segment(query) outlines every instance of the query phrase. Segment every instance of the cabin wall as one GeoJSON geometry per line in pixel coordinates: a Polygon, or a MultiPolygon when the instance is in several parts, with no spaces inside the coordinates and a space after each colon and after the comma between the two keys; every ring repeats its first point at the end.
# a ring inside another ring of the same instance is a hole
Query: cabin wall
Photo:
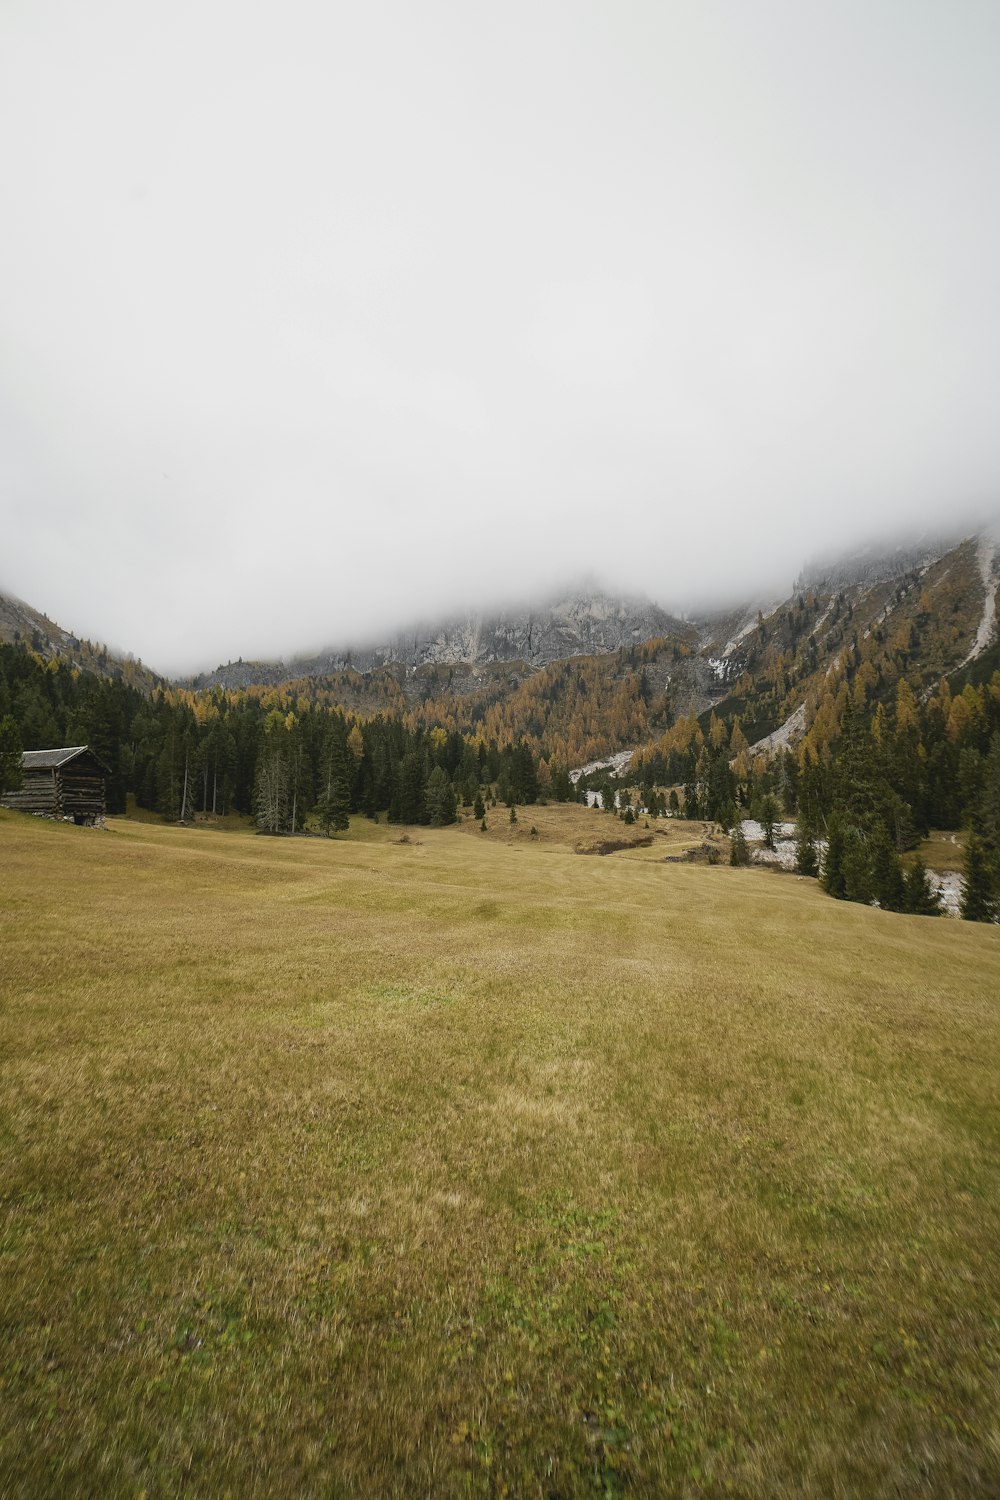
{"type": "Polygon", "coordinates": [[[54,817],[71,817],[89,819],[104,817],[106,808],[105,781],[103,776],[79,771],[72,764],[64,769],[25,769],[20,790],[7,792],[3,798],[3,805],[14,810],[43,814],[54,817]]]}
{"type": "Polygon", "coordinates": [[[72,766],[61,772],[61,805],[64,816],[85,817],[102,817],[105,811],[105,783],[103,777],[79,773],[72,766]]]}
{"type": "Polygon", "coordinates": [[[44,813],[54,816],[62,816],[61,788],[57,771],[48,768],[36,770],[25,769],[21,788],[16,791],[8,791],[3,798],[3,805],[15,810],[44,813]]]}

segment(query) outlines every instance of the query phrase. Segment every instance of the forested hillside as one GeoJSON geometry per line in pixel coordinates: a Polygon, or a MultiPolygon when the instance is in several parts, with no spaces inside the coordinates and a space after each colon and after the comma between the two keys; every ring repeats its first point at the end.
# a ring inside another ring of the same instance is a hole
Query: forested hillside
{"type": "Polygon", "coordinates": [[[73,634],[21,600],[0,593],[0,644],[21,644],[42,660],[53,661],[127,683],[148,692],[164,680],[136,659],[113,654],[108,648],[73,634]]]}
{"type": "Polygon", "coordinates": [[[124,812],[130,793],[138,805],[174,820],[201,812],[221,816],[233,811],[256,816],[259,826],[270,832],[297,831],[313,811],[327,832],[345,825],[348,812],[387,813],[391,821],[442,824],[453,821],[458,801],[472,805],[488,785],[509,802],[533,803],[542,784],[554,795],[571,796],[568,778],[562,770],[539,765],[526,743],[474,740],[439,726],[427,728],[384,713],[363,719],[285,691],[196,694],[183,690],[159,687],[149,696],[123,682],[38,659],[22,646],[0,646],[0,721],[24,749],[88,743],[109,769],[108,804],[110,812],[124,812]]]}
{"type": "MultiPolygon", "coordinates": [[[[88,742],[110,768],[109,807],[122,811],[128,798],[171,819],[197,812],[255,814],[262,828],[298,829],[313,812],[329,832],[354,810],[405,821],[449,821],[458,802],[477,806],[481,788],[498,787],[511,802],[573,795],[568,769],[626,749],[635,751],[626,781],[649,814],[676,810],[731,826],[743,812],[798,816],[807,871],[816,862],[806,846],[828,843],[825,878],[833,894],[899,904],[899,858],[930,828],[976,827],[988,869],[1000,864],[1000,652],[994,638],[995,548],[986,536],[967,540],[942,554],[905,552],[813,575],[785,602],[764,612],[669,624],[672,631],[599,655],[575,655],[536,667],[524,660],[429,660],[415,667],[393,662],[229,689],[170,685],[77,640],[36,614],[18,616],[32,637],[0,648],[0,715],[25,749],[88,742]]],[[[587,779],[614,799],[607,772],[587,779]]],[[[622,614],[597,625],[621,632],[629,618],[622,614]]],[[[451,657],[462,647],[457,637],[441,635],[451,657]]],[[[566,610],[544,639],[569,628],[566,610]]],[[[659,615],[634,615],[646,628],[659,615]]],[[[580,606],[588,631],[598,629],[580,606]]]]}

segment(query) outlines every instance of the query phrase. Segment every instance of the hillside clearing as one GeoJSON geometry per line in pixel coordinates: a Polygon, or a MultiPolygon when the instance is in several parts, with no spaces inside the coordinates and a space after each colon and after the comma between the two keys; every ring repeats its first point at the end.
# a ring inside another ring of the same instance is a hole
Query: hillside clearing
{"type": "Polygon", "coordinates": [[[652,848],[588,860],[573,853],[581,829],[624,828],[604,813],[521,808],[515,830],[400,830],[356,820],[345,840],[289,840],[116,821],[104,833],[0,814],[0,1493],[13,1496],[226,1494],[535,1495],[980,1495],[1000,1488],[1000,1269],[1000,932],[978,926],[895,916],[826,899],[813,882],[653,859],[652,848]]]}

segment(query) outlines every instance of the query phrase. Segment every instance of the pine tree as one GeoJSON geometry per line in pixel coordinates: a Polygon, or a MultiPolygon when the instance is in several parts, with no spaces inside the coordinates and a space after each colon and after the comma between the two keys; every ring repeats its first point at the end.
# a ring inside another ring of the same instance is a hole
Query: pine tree
{"type": "Polygon", "coordinates": [[[290,818],[289,780],[287,762],[278,750],[273,749],[261,755],[258,763],[254,795],[254,813],[260,831],[274,834],[287,832],[290,818]]]}
{"type": "Polygon", "coordinates": [[[769,793],[763,799],[760,810],[760,821],[763,834],[765,847],[773,851],[775,847],[775,833],[780,815],[780,810],[773,794],[769,793]]]}
{"type": "Polygon", "coordinates": [[[344,831],[349,828],[350,795],[345,774],[341,773],[334,777],[328,789],[322,793],[317,803],[317,810],[321,828],[327,837],[331,837],[334,832],[344,831]]]}
{"type": "Polygon", "coordinates": [[[800,753],[800,770],[798,786],[798,805],[800,814],[813,828],[822,826],[823,815],[827,810],[827,800],[824,788],[824,772],[806,740],[800,753]]]}
{"type": "Polygon", "coordinates": [[[473,816],[478,820],[483,820],[485,816],[485,805],[480,791],[477,791],[473,807],[473,816]]]}
{"type": "Polygon", "coordinates": [[[904,910],[910,914],[921,915],[940,915],[942,910],[939,895],[930,888],[926,868],[922,859],[918,856],[904,878],[904,910]]]}
{"type": "Polygon", "coordinates": [[[750,862],[750,854],[749,849],[741,821],[737,821],[733,828],[730,843],[730,865],[736,867],[748,866],[750,862]]]}
{"type": "Polygon", "coordinates": [[[174,738],[172,732],[165,740],[156,766],[156,809],[170,821],[176,820],[180,810],[180,787],[174,738]]]}
{"type": "Polygon", "coordinates": [[[456,798],[452,784],[443,766],[436,766],[430,774],[424,794],[424,811],[426,819],[433,827],[445,826],[456,821],[456,798]]]}
{"type": "Polygon", "coordinates": [[[875,897],[870,844],[859,828],[849,824],[844,830],[841,866],[844,884],[844,895],[847,900],[868,905],[875,897]]]}
{"type": "Polygon", "coordinates": [[[21,739],[17,724],[12,715],[6,714],[0,722],[0,797],[6,792],[17,791],[22,785],[23,780],[22,765],[22,748],[21,739]]]}
{"type": "Polygon", "coordinates": [[[969,838],[966,852],[960,909],[960,915],[965,921],[992,922],[996,920],[1000,909],[995,890],[995,883],[984,845],[974,832],[969,838]]]}
{"type": "Polygon", "coordinates": [[[801,820],[798,826],[795,859],[797,872],[803,875],[813,877],[817,875],[819,864],[815,841],[811,829],[805,821],[801,820]]]}
{"type": "Polygon", "coordinates": [[[844,851],[844,831],[838,818],[832,816],[828,829],[827,848],[822,867],[821,880],[823,887],[829,894],[837,899],[846,899],[846,886],[843,869],[844,851]]]}
{"type": "Polygon", "coordinates": [[[424,755],[418,751],[412,751],[403,756],[398,768],[398,787],[397,816],[394,820],[410,825],[419,822],[423,813],[425,765],[424,755]]]}
{"type": "Polygon", "coordinates": [[[993,734],[984,764],[982,791],[980,797],[978,826],[983,841],[995,856],[1000,855],[1000,730],[993,734]]]}
{"type": "Polygon", "coordinates": [[[898,912],[906,909],[906,892],[903,874],[898,855],[885,830],[882,826],[875,836],[871,853],[871,883],[874,896],[883,910],[898,912]]]}

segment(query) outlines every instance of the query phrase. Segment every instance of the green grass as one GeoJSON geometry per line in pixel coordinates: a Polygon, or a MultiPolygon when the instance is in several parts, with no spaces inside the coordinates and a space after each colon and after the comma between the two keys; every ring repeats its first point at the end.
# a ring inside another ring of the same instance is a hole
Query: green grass
{"type": "MultiPolygon", "coordinates": [[[[928,868],[941,872],[960,872],[964,869],[965,853],[967,837],[965,830],[954,832],[931,830],[929,837],[918,845],[916,852],[921,857],[928,868]]],[[[911,863],[915,855],[904,860],[907,865],[911,863]]]]}
{"type": "Polygon", "coordinates": [[[1000,1490],[1000,932],[970,924],[901,917],[826,899],[813,882],[748,870],[665,863],[657,847],[590,859],[573,852],[584,831],[616,821],[581,809],[520,809],[517,830],[398,830],[357,820],[345,840],[287,840],[116,820],[105,833],[0,813],[0,1495],[7,1496],[673,1495],[808,1496],[982,1495],[1000,1490]]]}

